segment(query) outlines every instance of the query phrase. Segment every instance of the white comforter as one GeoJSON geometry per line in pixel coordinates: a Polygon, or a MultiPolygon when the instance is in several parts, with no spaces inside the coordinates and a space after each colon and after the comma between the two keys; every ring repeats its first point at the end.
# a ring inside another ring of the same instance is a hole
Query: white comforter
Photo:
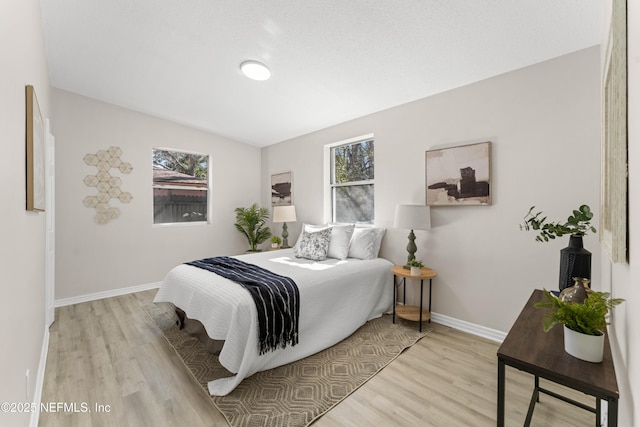
{"type": "Polygon", "coordinates": [[[211,395],[227,395],[245,378],[257,372],[286,364],[314,354],[339,342],[350,335],[368,320],[375,318],[390,310],[393,302],[393,281],[390,262],[380,258],[369,260],[350,259],[345,260],[329,259],[319,262],[295,258],[292,249],[237,256],[244,261],[257,265],[293,279],[299,288],[300,298],[299,341],[297,345],[259,355],[258,346],[257,312],[251,295],[242,286],[208,271],[185,264],[177,266],[168,273],[155,298],[154,302],[170,302],[185,311],[187,317],[201,321],[211,338],[225,341],[219,357],[220,363],[236,376],[209,381],[208,387],[211,395]]]}

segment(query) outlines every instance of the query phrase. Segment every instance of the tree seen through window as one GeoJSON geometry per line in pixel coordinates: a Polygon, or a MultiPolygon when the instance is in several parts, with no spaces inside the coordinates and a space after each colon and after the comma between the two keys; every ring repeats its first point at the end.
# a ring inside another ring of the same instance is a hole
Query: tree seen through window
{"type": "Polygon", "coordinates": [[[208,180],[209,160],[207,155],[198,154],[169,150],[153,149],[153,176],[154,224],[186,222],[208,222],[208,180]]]}
{"type": "Polygon", "coordinates": [[[349,223],[374,223],[374,139],[369,139],[335,147],[331,149],[332,163],[332,213],[334,222],[349,223]]]}

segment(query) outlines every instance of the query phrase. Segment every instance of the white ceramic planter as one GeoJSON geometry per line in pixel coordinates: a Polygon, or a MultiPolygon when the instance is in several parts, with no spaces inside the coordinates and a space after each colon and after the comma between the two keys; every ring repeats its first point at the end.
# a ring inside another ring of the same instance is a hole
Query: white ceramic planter
{"type": "Polygon", "coordinates": [[[419,267],[410,267],[410,271],[412,276],[419,276],[421,273],[421,268],[419,267]]]}
{"type": "Polygon", "coordinates": [[[588,335],[574,331],[564,326],[564,341],[565,351],[569,354],[579,359],[595,363],[602,362],[603,358],[604,342],[604,333],[598,336],[588,335]]]}

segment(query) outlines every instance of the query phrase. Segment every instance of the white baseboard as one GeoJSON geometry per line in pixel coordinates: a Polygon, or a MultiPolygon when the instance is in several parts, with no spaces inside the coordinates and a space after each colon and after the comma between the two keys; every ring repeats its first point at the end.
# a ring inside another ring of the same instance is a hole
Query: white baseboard
{"type": "MultiPolygon", "coordinates": [[[[500,331],[489,328],[461,320],[438,313],[432,312],[431,317],[432,321],[456,329],[497,342],[502,342],[506,336],[505,332],[500,331]]],[[[159,288],[162,282],[155,282],[153,283],[145,284],[124,288],[90,294],[57,300],[55,302],[55,307],[60,307],[123,295],[153,289],[159,288]]]]}
{"type": "Polygon", "coordinates": [[[161,282],[155,282],[153,283],[139,285],[107,291],[106,291],[74,297],[61,299],[55,301],[55,307],[60,307],[108,298],[153,289],[160,288],[161,282]]]}
{"type": "Polygon", "coordinates": [[[32,427],[37,427],[39,422],[40,407],[45,374],[48,352],[49,338],[50,336],[49,327],[45,325],[43,341],[37,375],[35,389],[33,395],[33,402],[34,407],[39,409],[31,412],[31,416],[29,426],[32,427]]]}
{"type": "Polygon", "coordinates": [[[431,315],[431,320],[436,323],[451,327],[455,329],[488,339],[492,341],[503,342],[507,334],[504,332],[496,330],[475,324],[454,318],[445,315],[432,312],[431,315]]]}

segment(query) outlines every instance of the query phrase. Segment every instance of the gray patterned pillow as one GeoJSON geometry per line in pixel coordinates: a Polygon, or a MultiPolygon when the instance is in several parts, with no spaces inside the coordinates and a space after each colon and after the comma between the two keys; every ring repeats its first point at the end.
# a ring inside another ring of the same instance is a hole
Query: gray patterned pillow
{"type": "Polygon", "coordinates": [[[318,231],[310,232],[303,230],[303,234],[296,251],[296,257],[304,258],[317,261],[321,261],[326,259],[331,236],[331,228],[327,228],[318,231]]]}

